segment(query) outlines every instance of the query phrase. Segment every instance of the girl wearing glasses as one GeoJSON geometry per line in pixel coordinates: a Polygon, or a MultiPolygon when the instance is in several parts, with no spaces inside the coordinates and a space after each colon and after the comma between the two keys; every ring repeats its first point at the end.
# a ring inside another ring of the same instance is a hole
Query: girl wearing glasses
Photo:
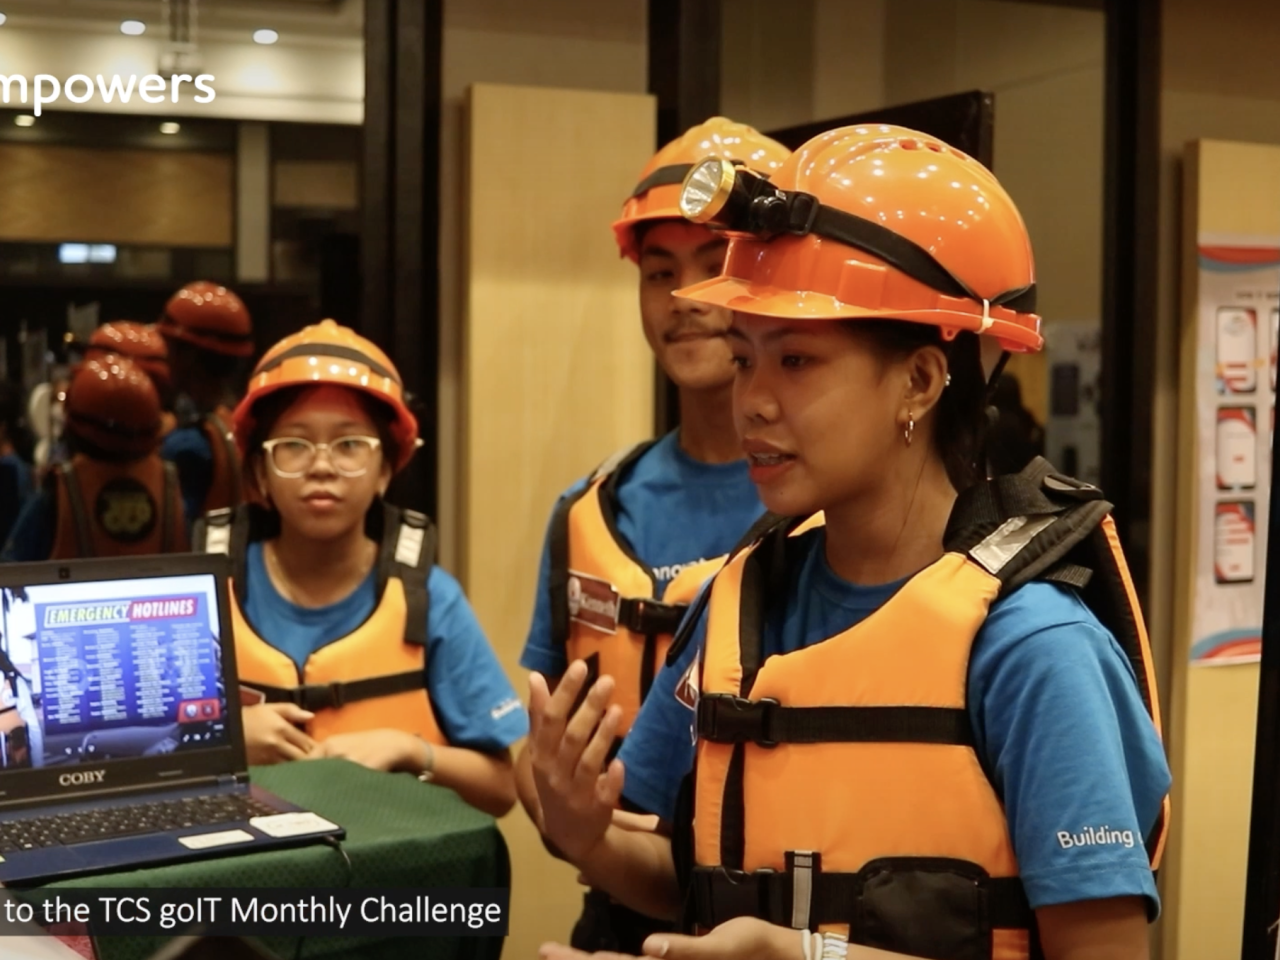
{"type": "Polygon", "coordinates": [[[393,474],[408,464],[417,444],[417,421],[406,406],[399,375],[382,350],[328,319],[281,341],[263,356],[234,415],[234,433],[254,502],[247,507],[211,513],[197,530],[196,542],[208,550],[229,551],[235,565],[233,611],[242,694],[251,705],[243,713],[249,761],[259,764],[318,757],[342,757],[375,769],[410,772],[454,789],[471,804],[496,816],[507,812],[516,798],[509,747],[527,732],[527,716],[456,581],[434,563],[434,531],[426,517],[382,503],[393,474]]]}
{"type": "MultiPolygon", "coordinates": [[[[684,183],[683,212],[733,230],[723,274],[678,292],[692,301],[733,309],[734,419],[761,501],[781,522],[727,562],[690,613],[619,754],[601,775],[621,715],[605,676],[575,711],[587,671],[576,661],[553,693],[537,674],[531,681],[532,765],[548,838],[593,882],[636,910],[684,920],[703,937],[652,935],[642,952],[669,960],[921,957],[936,960],[1146,960],[1149,923],[1160,907],[1152,870],[1160,858],[1170,777],[1159,734],[1154,677],[1142,618],[1102,493],[1037,462],[1016,476],[988,480],[981,451],[988,387],[1003,352],[1041,348],[1030,238],[1010,198],[984,166],[930,137],[892,126],[832,129],[803,145],[765,182],[712,159],[695,166],[684,183]],[[611,810],[621,797],[658,815],[667,828],[644,834],[614,827],[611,810]]],[[[565,960],[576,952],[552,944],[542,955],[565,960]]]]}

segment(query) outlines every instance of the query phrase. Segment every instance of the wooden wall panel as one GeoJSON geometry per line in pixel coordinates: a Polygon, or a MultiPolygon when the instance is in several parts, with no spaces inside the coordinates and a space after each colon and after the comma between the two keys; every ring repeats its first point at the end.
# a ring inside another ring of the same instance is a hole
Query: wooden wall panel
{"type": "Polygon", "coordinates": [[[232,245],[233,157],[229,154],[149,150],[99,150],[88,148],[0,143],[0,240],[41,242],[86,241],[139,245],[228,247],[232,245]]]}
{"type": "Polygon", "coordinates": [[[354,210],[359,208],[359,171],[356,162],[330,161],[280,161],[275,164],[273,205],[279,207],[306,208],[321,208],[331,210],[354,210]]]}
{"type": "MultiPolygon", "coordinates": [[[[651,96],[487,85],[470,88],[467,120],[464,298],[461,575],[477,615],[523,695],[528,684],[517,660],[528,630],[543,536],[556,496],[615,450],[649,436],[653,417],[653,362],[639,324],[636,268],[618,256],[610,226],[654,147],[654,102],[651,96]]],[[[502,824],[512,851],[514,872],[509,957],[532,957],[545,939],[567,940],[582,895],[570,867],[548,856],[522,810],[517,810],[502,824]]]]}

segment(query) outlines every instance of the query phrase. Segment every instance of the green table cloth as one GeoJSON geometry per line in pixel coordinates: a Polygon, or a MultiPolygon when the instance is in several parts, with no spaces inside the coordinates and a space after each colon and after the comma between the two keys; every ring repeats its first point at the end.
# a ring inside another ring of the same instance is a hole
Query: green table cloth
{"type": "MultiPolygon", "coordinates": [[[[130,887],[139,888],[330,887],[506,887],[511,880],[507,849],[493,819],[469,806],[449,789],[422,783],[407,774],[383,774],[342,760],[325,759],[251,769],[251,781],[346,828],[344,846],[352,864],[350,872],[337,849],[321,844],[215,858],[50,883],[46,889],[130,887]]],[[[501,954],[502,938],[316,938],[266,938],[261,944],[284,960],[300,957],[333,960],[397,960],[428,957],[444,960],[496,960],[501,954]]],[[[97,942],[101,960],[144,960],[167,941],[153,937],[103,937],[97,942]]]]}

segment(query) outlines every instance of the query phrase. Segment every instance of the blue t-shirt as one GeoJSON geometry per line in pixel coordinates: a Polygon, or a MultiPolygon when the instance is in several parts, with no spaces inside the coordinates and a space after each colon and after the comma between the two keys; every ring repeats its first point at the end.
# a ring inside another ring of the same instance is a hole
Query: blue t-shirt
{"type": "Polygon", "coordinates": [[[26,562],[48,560],[53,550],[56,521],[56,499],[48,490],[40,490],[27,499],[16,519],[0,554],[0,562],[26,562]]]}
{"type": "MultiPolygon", "coordinates": [[[[427,579],[429,601],[426,666],[427,690],[437,721],[450,744],[491,753],[505,749],[528,733],[528,716],[481,628],[458,582],[438,565],[430,570],[427,579]]],[[[302,666],[313,652],[349,634],[367,620],[377,605],[376,570],[346,598],[325,607],[306,609],[280,596],[265,569],[262,543],[250,543],[247,553],[247,576],[251,584],[244,613],[261,637],[302,666]]]]}
{"type": "Polygon", "coordinates": [[[160,450],[160,456],[165,460],[173,462],[177,472],[188,528],[203,515],[203,507],[209,492],[213,477],[213,453],[208,437],[198,424],[177,427],[164,437],[160,450]]]}
{"type": "MultiPolygon", "coordinates": [[[[1118,643],[1072,590],[1041,582],[1028,584],[994,604],[973,645],[968,676],[968,708],[980,755],[1003,802],[1023,882],[1032,908],[1133,894],[1148,897],[1153,916],[1160,904],[1142,840],[1155,823],[1171,779],[1163,747],[1143,703],[1131,665],[1118,643]],[[1103,825],[1128,841],[1078,845],[1071,837],[1103,825]]],[[[677,663],[662,669],[620,752],[625,768],[625,796],[630,802],[669,821],[674,818],[678,789],[694,761],[693,711],[675,696],[677,685],[704,644],[705,615],[677,663]]],[[[789,601],[766,618],[763,640],[766,655],[794,651],[842,633],[881,607],[905,581],[879,586],[857,586],[839,578],[825,561],[825,530],[818,529],[800,536],[798,560],[789,573],[789,601]]]]}
{"type": "MultiPolygon", "coordinates": [[[[665,587],[687,565],[717,557],[729,551],[764,512],[744,460],[723,464],[710,464],[694,460],[679,447],[677,431],[667,434],[628,467],[617,483],[617,529],[638,558],[651,568],[660,589],[665,587]]],[[[551,642],[550,554],[548,535],[542,551],[533,619],[520,661],[522,666],[551,677],[560,677],[568,667],[564,648],[551,642]]],[[[585,478],[572,485],[563,496],[571,496],[584,488],[585,478]]]]}
{"type": "Polygon", "coordinates": [[[24,506],[34,493],[32,467],[13,452],[0,457],[0,544],[6,542],[24,506]]]}

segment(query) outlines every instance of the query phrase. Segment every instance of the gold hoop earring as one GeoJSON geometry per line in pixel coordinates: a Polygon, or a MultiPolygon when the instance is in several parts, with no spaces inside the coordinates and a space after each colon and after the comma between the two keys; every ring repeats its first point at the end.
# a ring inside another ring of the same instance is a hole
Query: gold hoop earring
{"type": "Polygon", "coordinates": [[[913,415],[909,414],[908,424],[904,429],[904,437],[906,446],[910,447],[913,441],[915,423],[913,415]]]}

